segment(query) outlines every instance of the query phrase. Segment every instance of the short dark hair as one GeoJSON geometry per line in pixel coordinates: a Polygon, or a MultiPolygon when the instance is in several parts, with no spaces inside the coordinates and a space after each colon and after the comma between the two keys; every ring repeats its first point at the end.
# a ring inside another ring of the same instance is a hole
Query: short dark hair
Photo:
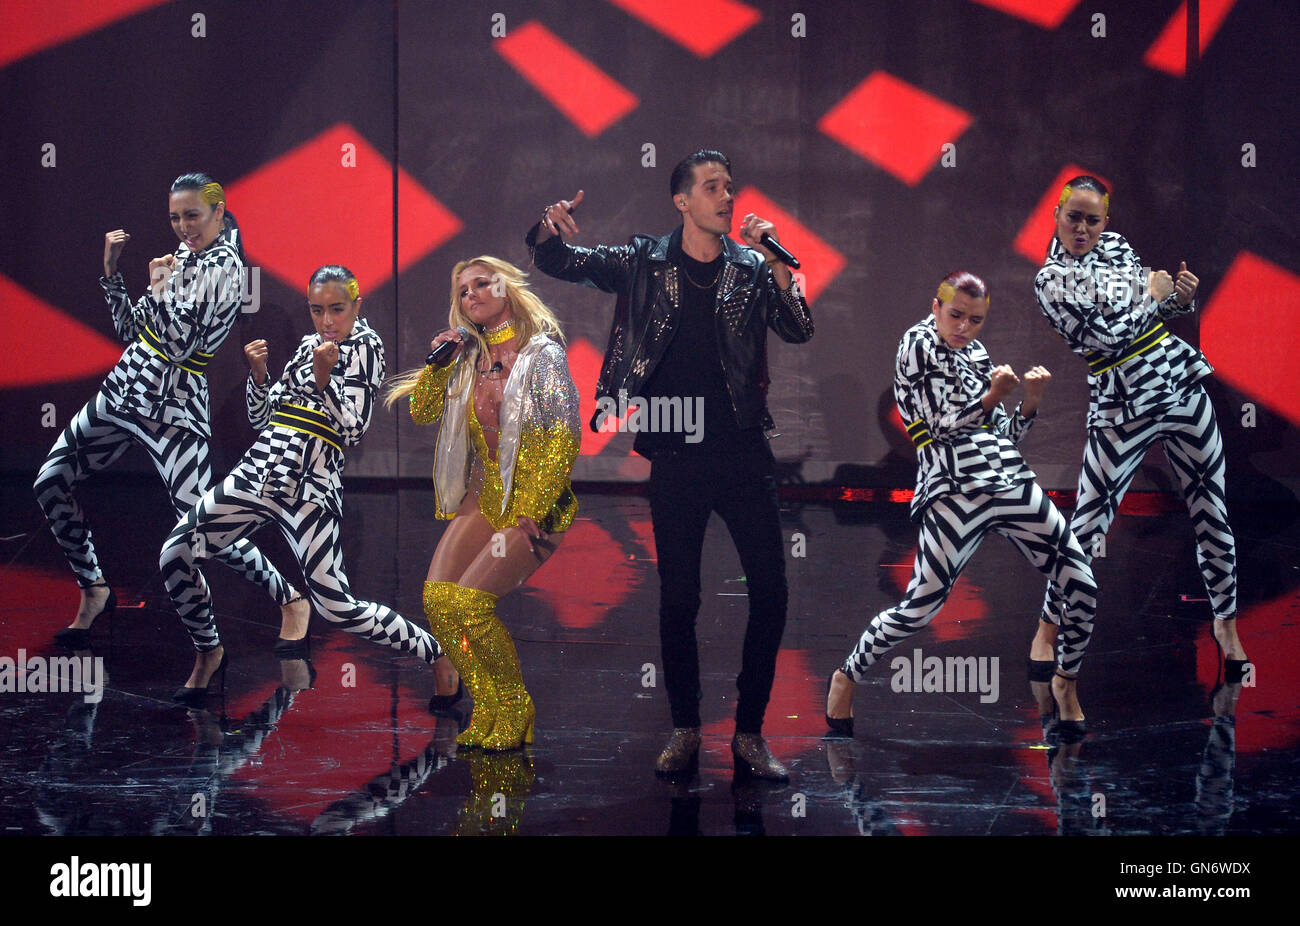
{"type": "Polygon", "coordinates": [[[1074,191],[1081,190],[1089,190],[1096,193],[1102,197],[1104,206],[1107,212],[1109,204],[1109,191],[1104,183],[1093,175],[1079,175],[1069,180],[1064,186],[1058,201],[1058,205],[1063,205],[1074,191]]]}
{"type": "Polygon", "coordinates": [[[313,272],[309,280],[308,287],[334,282],[342,284],[352,300],[358,298],[360,294],[355,275],[347,268],[341,265],[324,265],[313,272]]]}
{"type": "Polygon", "coordinates": [[[731,173],[731,163],[725,155],[715,149],[700,149],[685,158],[674,167],[670,179],[670,196],[689,192],[694,180],[694,169],[697,165],[705,163],[718,163],[724,166],[729,174],[731,173]]]}
{"type": "Polygon", "coordinates": [[[990,301],[989,288],[983,279],[972,273],[963,270],[959,270],[948,273],[938,288],[936,297],[941,304],[950,303],[955,296],[956,292],[962,292],[973,298],[990,301]]]}
{"type": "MultiPolygon", "coordinates": [[[[186,191],[194,191],[198,193],[201,201],[213,208],[219,202],[225,202],[225,194],[219,183],[206,173],[195,171],[180,175],[172,183],[169,192],[174,193],[186,191]]],[[[241,233],[236,219],[227,203],[224,215],[223,228],[235,231],[233,237],[237,253],[241,261],[246,260],[241,233]]]]}

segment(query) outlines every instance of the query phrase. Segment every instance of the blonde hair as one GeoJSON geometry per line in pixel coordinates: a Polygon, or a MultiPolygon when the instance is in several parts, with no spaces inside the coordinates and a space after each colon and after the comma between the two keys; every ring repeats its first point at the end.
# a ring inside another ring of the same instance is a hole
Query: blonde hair
{"type": "MultiPolygon", "coordinates": [[[[526,281],[527,273],[507,261],[485,255],[459,262],[452,268],[448,322],[449,328],[465,327],[471,334],[465,345],[464,363],[477,363],[478,359],[488,355],[488,345],[482,329],[469,318],[461,308],[459,276],[469,267],[480,266],[487,270],[492,280],[494,293],[504,296],[508,310],[513,319],[517,344],[522,346],[540,332],[561,343],[564,339],[560,324],[552,310],[533,292],[526,281]]],[[[422,368],[405,372],[388,381],[384,398],[385,406],[390,408],[400,399],[411,394],[423,372],[422,368]]],[[[466,377],[463,382],[468,384],[473,379],[466,377]]]]}

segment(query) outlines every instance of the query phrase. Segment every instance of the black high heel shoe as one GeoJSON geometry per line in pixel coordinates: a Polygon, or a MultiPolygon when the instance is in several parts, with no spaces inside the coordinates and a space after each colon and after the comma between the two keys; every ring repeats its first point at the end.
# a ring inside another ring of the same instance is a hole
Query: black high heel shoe
{"type": "MultiPolygon", "coordinates": [[[[302,638],[294,640],[288,640],[279,636],[273,648],[273,654],[279,659],[308,659],[310,655],[310,612],[309,610],[308,627],[302,638]]],[[[308,600],[300,594],[289,601],[286,605],[308,600]]]]}
{"type": "Polygon", "coordinates": [[[442,695],[434,694],[429,701],[429,709],[431,713],[439,713],[449,710],[468,694],[463,679],[458,674],[458,683],[456,691],[450,695],[442,695]]]}
{"type": "MultiPolygon", "coordinates": [[[[54,640],[56,644],[73,649],[86,649],[90,643],[92,628],[80,628],[66,627],[54,633],[54,640]]],[[[117,601],[114,591],[110,588],[103,607],[92,623],[111,618],[116,609],[117,601]]],[[[107,583],[101,581],[86,588],[107,587],[107,583]]]]}
{"type": "MultiPolygon", "coordinates": [[[[832,734],[839,736],[852,737],[854,733],[853,717],[841,718],[832,718],[829,714],[825,714],[825,719],[828,727],[832,734]]],[[[828,679],[828,700],[830,695],[830,691],[833,686],[835,672],[840,671],[838,668],[833,670],[828,679]]]]}
{"type": "Polygon", "coordinates": [[[1050,710],[1042,712],[1040,703],[1040,723],[1045,733],[1058,716],[1058,712],[1055,698],[1050,689],[1051,679],[1055,673],[1057,662],[1053,660],[1036,660],[1031,657],[1027,661],[1027,670],[1028,678],[1031,684],[1031,691],[1037,700],[1039,694],[1035,693],[1032,685],[1046,683],[1048,687],[1047,694],[1050,701],[1050,710]]]}
{"type": "Polygon", "coordinates": [[[224,697],[226,668],[229,662],[228,653],[223,650],[223,655],[217,667],[209,677],[207,685],[201,688],[194,688],[183,686],[177,689],[172,696],[172,700],[187,707],[198,707],[202,705],[211,691],[213,679],[220,676],[219,687],[220,694],[224,697]]]}
{"type": "MultiPolygon", "coordinates": [[[[1058,708],[1057,712],[1057,719],[1051,730],[1061,743],[1068,744],[1079,742],[1085,737],[1087,732],[1085,720],[1068,720],[1060,718],[1058,708]]],[[[1057,670],[1054,675],[1068,681],[1077,681],[1077,677],[1069,676],[1057,670]]],[[[1053,701],[1055,702],[1056,697],[1053,691],[1053,701]]]]}

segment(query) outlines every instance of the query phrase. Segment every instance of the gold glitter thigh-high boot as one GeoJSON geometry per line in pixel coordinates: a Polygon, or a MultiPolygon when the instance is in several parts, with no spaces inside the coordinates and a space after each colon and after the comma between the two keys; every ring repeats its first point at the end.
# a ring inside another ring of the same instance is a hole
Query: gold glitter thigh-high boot
{"type": "Polygon", "coordinates": [[[481,590],[461,588],[468,604],[461,617],[474,661],[490,680],[495,698],[495,721],[491,734],[481,743],[484,750],[499,751],[514,749],[533,741],[535,711],[531,698],[525,688],[515,646],[508,631],[495,613],[496,596],[481,590]]]}
{"type": "Polygon", "coordinates": [[[463,593],[470,591],[450,582],[425,582],[423,602],[434,635],[443,645],[446,653],[470,692],[473,704],[470,725],[455,738],[458,744],[464,746],[479,746],[492,731],[495,713],[495,696],[487,676],[477,661],[466,637],[463,617],[467,606],[463,593]]]}

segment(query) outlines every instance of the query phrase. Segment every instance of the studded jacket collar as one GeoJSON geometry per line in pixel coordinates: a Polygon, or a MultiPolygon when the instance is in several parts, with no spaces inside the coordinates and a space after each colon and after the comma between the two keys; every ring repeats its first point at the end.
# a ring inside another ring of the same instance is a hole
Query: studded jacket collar
{"type": "MultiPolygon", "coordinates": [[[[589,286],[617,295],[616,309],[595,396],[617,400],[620,392],[639,397],[665,352],[680,318],[682,271],[669,255],[680,246],[682,228],[665,237],[633,236],[627,245],[587,248],[568,245],[555,235],[538,244],[536,225],[525,237],[535,266],[552,277],[589,286]]],[[[788,343],[802,343],[810,339],[814,330],[809,307],[796,282],[786,292],[779,289],[759,252],[722,237],[724,265],[717,283],[715,313],[720,359],[738,428],[773,427],[766,405],[767,386],[766,331],[769,327],[788,343]]]]}

